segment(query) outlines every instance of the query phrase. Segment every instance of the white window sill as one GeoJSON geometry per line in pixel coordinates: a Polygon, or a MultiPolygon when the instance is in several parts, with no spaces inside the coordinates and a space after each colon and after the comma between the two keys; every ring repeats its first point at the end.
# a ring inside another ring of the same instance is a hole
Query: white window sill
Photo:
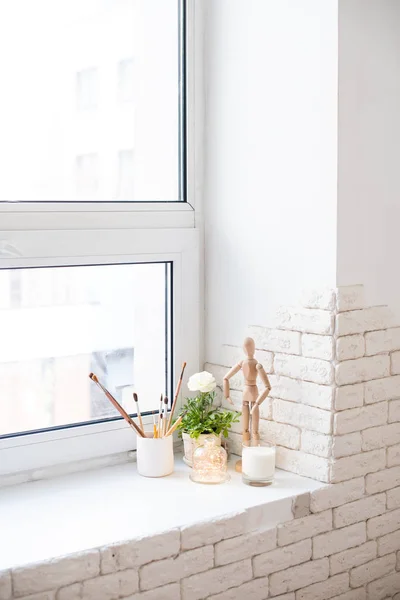
{"type": "Polygon", "coordinates": [[[0,570],[40,562],[57,557],[143,536],[147,536],[202,521],[211,521],[218,517],[262,505],[268,505],[268,510],[263,512],[262,526],[268,528],[292,518],[291,506],[293,497],[324,487],[322,483],[283,471],[277,471],[274,484],[264,488],[254,488],[242,484],[240,475],[234,471],[235,456],[230,466],[231,481],[222,485],[214,486],[194,484],[188,479],[190,469],[177,457],[174,474],[166,478],[150,479],[137,475],[135,462],[18,485],[0,490],[0,527],[2,543],[0,547],[0,570]]]}

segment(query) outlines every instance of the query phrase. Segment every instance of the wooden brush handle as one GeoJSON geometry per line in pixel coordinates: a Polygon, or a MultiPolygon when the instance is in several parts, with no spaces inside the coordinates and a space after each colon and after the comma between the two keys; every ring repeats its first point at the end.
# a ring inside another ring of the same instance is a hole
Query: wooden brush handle
{"type": "Polygon", "coordinates": [[[184,362],[182,366],[182,368],[179,380],[177,386],[169,418],[167,428],[167,433],[171,426],[173,416],[178,398],[180,391],[182,383],[184,373],[186,366],[186,362],[184,362]]]}
{"type": "Polygon", "coordinates": [[[116,409],[121,415],[128,423],[141,437],[145,437],[144,432],[140,429],[114,397],[112,395],[100,382],[97,377],[93,380],[91,376],[92,381],[94,381],[100,388],[106,396],[116,409]]]}

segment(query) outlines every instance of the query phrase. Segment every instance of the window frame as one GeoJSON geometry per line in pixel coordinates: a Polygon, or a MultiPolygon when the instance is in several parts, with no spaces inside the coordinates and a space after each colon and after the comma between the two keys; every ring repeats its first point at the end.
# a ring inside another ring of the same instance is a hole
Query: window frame
{"type": "MultiPolygon", "coordinates": [[[[202,286],[203,268],[200,263],[203,245],[201,200],[203,183],[203,109],[202,37],[203,7],[193,0],[182,0],[186,17],[184,26],[186,83],[185,97],[186,165],[186,201],[144,202],[0,202],[0,268],[81,264],[104,264],[116,262],[171,262],[173,266],[173,374],[176,382],[183,359],[187,361],[187,373],[198,371],[202,362],[203,291],[202,286]]],[[[11,477],[25,473],[101,457],[110,456],[136,449],[136,437],[124,420],[114,420],[0,439],[0,484],[11,477]]]]}
{"type": "MultiPolygon", "coordinates": [[[[200,314],[199,305],[200,291],[199,268],[199,233],[196,229],[135,230],[133,241],[131,229],[108,231],[106,240],[102,240],[98,250],[94,255],[92,250],[104,235],[103,231],[48,231],[44,237],[41,231],[27,231],[0,232],[0,238],[21,249],[22,257],[0,257],[0,268],[28,267],[145,262],[171,262],[173,267],[172,285],[173,289],[172,332],[174,343],[173,372],[176,381],[179,374],[181,363],[186,360],[189,373],[197,370],[200,362],[200,314]],[[43,250],[49,248],[44,256],[43,250]],[[190,332],[190,336],[183,333],[190,332]]],[[[117,419],[101,422],[13,436],[0,439],[0,477],[23,471],[29,471],[55,465],[104,456],[104,447],[112,454],[136,449],[136,437],[125,421],[117,419]]]]}

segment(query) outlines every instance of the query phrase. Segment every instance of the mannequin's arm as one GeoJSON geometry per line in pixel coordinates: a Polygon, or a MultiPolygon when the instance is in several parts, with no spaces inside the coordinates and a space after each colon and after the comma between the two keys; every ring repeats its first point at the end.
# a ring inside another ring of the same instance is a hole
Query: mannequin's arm
{"type": "Polygon", "coordinates": [[[258,373],[265,387],[264,391],[260,393],[256,401],[253,405],[251,411],[251,415],[255,408],[260,406],[263,401],[267,398],[271,389],[270,383],[267,375],[262,364],[258,362],[257,367],[258,373]]]}
{"type": "Polygon", "coordinates": [[[229,370],[229,371],[225,376],[223,380],[223,393],[225,398],[233,405],[233,403],[230,397],[230,387],[229,380],[236,374],[240,371],[242,367],[242,363],[240,362],[229,370]]]}

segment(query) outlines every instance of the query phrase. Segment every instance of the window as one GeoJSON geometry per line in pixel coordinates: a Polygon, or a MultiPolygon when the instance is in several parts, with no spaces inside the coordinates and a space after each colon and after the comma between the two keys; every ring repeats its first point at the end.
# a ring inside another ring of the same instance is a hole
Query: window
{"type": "Polygon", "coordinates": [[[95,372],[133,415],[132,392],[137,390],[143,414],[156,408],[162,390],[171,397],[182,360],[188,361],[187,373],[200,369],[200,320],[199,235],[195,227],[194,198],[194,130],[191,110],[194,86],[185,69],[194,47],[192,0],[7,0],[0,5],[0,62],[4,91],[0,98],[0,156],[2,166],[0,180],[0,325],[2,345],[0,352],[0,478],[18,472],[135,449],[135,435],[89,379],[89,371],[95,372]]]}
{"type": "Polygon", "coordinates": [[[118,413],[98,388],[89,381],[88,374],[93,371],[129,413],[136,413],[132,396],[134,391],[141,390],[140,399],[141,412],[145,413],[157,409],[161,393],[167,393],[169,373],[165,370],[171,346],[168,338],[171,300],[166,293],[170,289],[171,263],[153,263],[19,269],[4,269],[0,271],[0,288],[13,287],[18,280],[21,292],[18,305],[11,301],[0,310],[0,329],[3,339],[9,343],[0,346],[0,435],[5,435],[119,417],[118,413]]]}
{"type": "Polygon", "coordinates": [[[185,97],[181,92],[184,52],[181,34],[184,0],[3,0],[0,4],[0,70],[2,74],[2,93],[0,99],[0,154],[1,160],[0,201],[111,201],[118,186],[118,170],[114,167],[120,150],[134,148],[135,192],[124,197],[123,201],[176,201],[185,199],[180,173],[185,148],[183,115],[185,97]],[[91,162],[81,167],[93,170],[94,156],[101,167],[101,176],[90,175],[91,185],[99,185],[93,198],[81,192],[80,185],[75,185],[75,161],[91,162]]]}

